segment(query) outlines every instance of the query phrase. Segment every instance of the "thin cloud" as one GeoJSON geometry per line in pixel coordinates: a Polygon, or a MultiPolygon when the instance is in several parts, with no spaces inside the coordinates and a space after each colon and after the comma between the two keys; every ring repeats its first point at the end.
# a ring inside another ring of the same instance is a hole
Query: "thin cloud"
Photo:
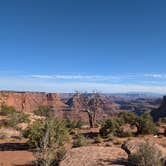
{"type": "Polygon", "coordinates": [[[32,78],[45,79],[56,79],[71,80],[117,80],[122,78],[119,76],[112,76],[96,75],[32,75],[32,78]]]}
{"type": "Polygon", "coordinates": [[[47,75],[33,75],[30,77],[34,78],[45,79],[53,79],[54,77],[55,76],[47,75]]]}
{"type": "Polygon", "coordinates": [[[127,74],[125,75],[114,75],[110,76],[102,75],[33,75],[1,76],[0,79],[0,89],[5,90],[9,89],[14,90],[22,90],[26,91],[28,90],[33,91],[64,92],[73,92],[77,90],[86,91],[90,92],[96,89],[101,92],[106,93],[112,93],[141,92],[149,92],[162,93],[166,93],[166,79],[161,78],[158,76],[154,76],[142,74],[127,74]]]}
{"type": "Polygon", "coordinates": [[[160,78],[166,78],[166,74],[144,74],[145,77],[160,78]]]}
{"type": "Polygon", "coordinates": [[[141,81],[143,82],[144,81],[150,82],[162,80],[162,81],[165,80],[166,82],[166,74],[133,74],[109,75],[44,75],[40,74],[42,75],[32,75],[31,77],[34,79],[43,79],[48,80],[46,79],[60,80],[69,81],[67,80],[73,81],[71,80],[86,81],[101,81],[119,82],[123,82],[127,81],[130,82],[134,83],[133,82],[137,83],[141,81]]]}

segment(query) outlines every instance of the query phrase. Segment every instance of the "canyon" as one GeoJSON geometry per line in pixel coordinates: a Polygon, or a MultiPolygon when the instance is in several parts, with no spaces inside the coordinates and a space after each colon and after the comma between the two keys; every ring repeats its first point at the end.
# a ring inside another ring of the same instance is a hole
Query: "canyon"
{"type": "MultiPolygon", "coordinates": [[[[13,106],[17,111],[28,112],[32,113],[35,110],[40,106],[49,106],[54,109],[55,115],[59,118],[66,118],[70,119],[83,121],[87,121],[88,117],[86,112],[81,111],[82,107],[82,106],[77,95],[70,93],[62,93],[60,94],[56,93],[34,92],[26,92],[6,91],[0,91],[0,105],[5,104],[9,106],[13,106]]],[[[119,112],[126,111],[128,111],[133,112],[137,114],[141,114],[144,112],[152,112],[152,115],[157,119],[159,118],[160,114],[165,116],[166,101],[166,97],[162,100],[161,96],[151,96],[136,94],[100,94],[100,98],[105,102],[104,106],[99,112],[98,116],[98,120],[106,119],[107,118],[112,116],[116,116],[119,112]]],[[[92,94],[86,94],[90,96],[92,94]]]]}

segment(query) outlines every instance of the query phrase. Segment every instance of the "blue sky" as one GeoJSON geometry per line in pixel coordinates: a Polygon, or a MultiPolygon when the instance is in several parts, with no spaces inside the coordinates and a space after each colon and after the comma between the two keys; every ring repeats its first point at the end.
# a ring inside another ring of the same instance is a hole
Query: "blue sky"
{"type": "Polygon", "coordinates": [[[0,2],[0,89],[20,90],[70,92],[77,90],[89,91],[96,90],[103,92],[113,93],[118,92],[151,92],[166,93],[166,68],[165,70],[166,59],[166,0],[59,0],[6,0],[0,2]]]}

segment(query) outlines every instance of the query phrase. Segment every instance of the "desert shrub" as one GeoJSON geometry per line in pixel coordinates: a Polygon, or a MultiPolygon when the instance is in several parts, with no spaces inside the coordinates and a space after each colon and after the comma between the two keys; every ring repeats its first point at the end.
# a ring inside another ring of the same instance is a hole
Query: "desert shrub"
{"type": "Polygon", "coordinates": [[[166,117],[162,117],[164,118],[160,118],[159,121],[161,123],[166,123],[166,117]]]}
{"type": "Polygon", "coordinates": [[[56,153],[56,155],[54,157],[50,158],[49,162],[46,160],[42,158],[44,157],[38,157],[36,161],[32,162],[35,164],[33,165],[40,166],[59,166],[59,162],[62,161],[66,153],[66,149],[64,148],[59,149],[56,153]]]}
{"type": "Polygon", "coordinates": [[[47,160],[49,159],[45,160],[43,157],[39,157],[38,155],[37,159],[33,162],[33,165],[38,166],[55,166],[59,164],[56,163],[56,159],[49,158],[51,159],[47,160]]]}
{"type": "Polygon", "coordinates": [[[32,147],[35,147],[37,151],[35,154],[37,159],[35,162],[36,165],[43,166],[51,166],[56,165],[56,163],[61,159],[56,157],[61,157],[57,150],[61,147],[63,147],[64,144],[70,141],[70,136],[68,131],[65,125],[64,121],[59,120],[55,119],[47,119],[43,121],[39,120],[35,122],[34,123],[30,128],[28,134],[29,141],[29,145],[32,147]]]}
{"type": "Polygon", "coordinates": [[[95,143],[102,143],[104,141],[102,137],[100,136],[98,136],[94,139],[95,143]]]}
{"type": "Polygon", "coordinates": [[[29,127],[24,134],[25,134],[25,137],[29,138],[28,145],[29,143],[29,146],[34,148],[35,147],[39,147],[40,145],[41,140],[42,142],[42,138],[44,135],[45,129],[44,125],[44,121],[40,120],[35,121],[30,127],[29,127]]]}
{"type": "MultiPolygon", "coordinates": [[[[127,112],[123,112],[119,114],[119,119],[120,119],[122,124],[129,124],[132,126],[130,127],[135,126],[136,126],[137,130],[137,133],[135,134],[156,134],[157,131],[155,123],[153,123],[153,120],[150,114],[146,113],[142,114],[143,115],[138,116],[133,113],[127,112]]],[[[121,133],[124,134],[126,133],[121,133]]]]}
{"type": "Polygon", "coordinates": [[[154,125],[153,120],[151,116],[149,115],[151,114],[145,113],[143,114],[139,117],[137,119],[135,122],[135,126],[137,127],[137,134],[156,134],[157,130],[155,124],[154,125]]]}
{"type": "Polygon", "coordinates": [[[1,104],[1,108],[0,113],[2,115],[9,115],[17,111],[16,110],[14,107],[5,105],[4,103],[2,106],[1,104]]]}
{"type": "Polygon", "coordinates": [[[104,122],[100,130],[100,134],[102,137],[106,137],[110,134],[115,135],[113,136],[117,136],[120,132],[121,123],[120,122],[118,119],[112,119],[114,118],[110,119],[109,119],[105,121],[105,124],[104,122]]]}
{"type": "Polygon", "coordinates": [[[123,125],[126,124],[126,123],[131,125],[131,127],[135,126],[137,129],[137,133],[135,134],[143,134],[141,135],[148,134],[155,134],[157,133],[157,129],[155,123],[153,123],[152,117],[147,113],[142,114],[141,116],[137,116],[132,113],[121,113],[118,118],[112,118],[105,121],[102,125],[101,130],[100,128],[100,133],[102,137],[106,137],[110,134],[115,135],[113,136],[126,137],[131,137],[132,135],[132,133],[130,132],[124,132],[122,128],[123,125]],[[132,118],[134,119],[131,119],[132,118]]]}
{"type": "Polygon", "coordinates": [[[27,132],[27,137],[29,138],[29,142],[28,142],[31,147],[42,147],[44,142],[43,142],[46,135],[48,135],[49,136],[46,136],[50,138],[48,144],[48,145],[52,145],[53,144],[56,146],[60,146],[64,145],[64,143],[68,142],[70,139],[69,133],[65,125],[65,122],[61,120],[55,119],[47,119],[45,120],[38,120],[33,123],[30,127],[27,132]]]}
{"type": "Polygon", "coordinates": [[[128,124],[133,125],[136,119],[137,119],[137,115],[133,113],[129,112],[121,112],[118,116],[121,121],[122,124],[128,124]]]}
{"type": "Polygon", "coordinates": [[[39,106],[39,108],[35,110],[34,109],[34,114],[40,116],[49,117],[53,117],[54,115],[54,110],[49,106],[39,106]]]}
{"type": "Polygon", "coordinates": [[[64,157],[66,153],[67,152],[65,148],[62,148],[58,150],[56,155],[55,162],[54,161],[55,165],[57,164],[62,160],[63,160],[64,157]]]}
{"type": "Polygon", "coordinates": [[[11,113],[8,117],[8,120],[6,120],[6,125],[11,127],[15,127],[17,124],[22,123],[28,123],[31,121],[29,119],[29,115],[26,114],[22,112],[15,112],[11,113]]]}
{"type": "Polygon", "coordinates": [[[140,144],[139,148],[135,154],[130,155],[128,161],[129,159],[129,165],[132,166],[162,166],[161,157],[161,152],[157,149],[155,147],[152,143],[146,142],[141,144],[140,144]]]}
{"type": "Polygon", "coordinates": [[[82,127],[83,123],[84,122],[78,121],[73,121],[69,119],[67,119],[66,122],[66,127],[70,130],[78,128],[80,129],[82,127]]]}
{"type": "Polygon", "coordinates": [[[83,135],[79,135],[77,139],[75,141],[74,139],[73,147],[76,147],[74,148],[79,147],[86,146],[87,145],[87,141],[85,137],[83,135]]]}
{"type": "Polygon", "coordinates": [[[119,134],[120,137],[132,137],[133,136],[132,132],[128,131],[123,132],[125,131],[121,131],[119,134]]]}

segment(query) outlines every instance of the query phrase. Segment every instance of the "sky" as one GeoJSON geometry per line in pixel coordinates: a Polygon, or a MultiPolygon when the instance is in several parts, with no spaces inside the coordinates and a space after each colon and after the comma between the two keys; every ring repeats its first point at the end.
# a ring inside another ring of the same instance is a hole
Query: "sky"
{"type": "Polygon", "coordinates": [[[77,90],[86,91],[91,91],[96,90],[105,93],[147,92],[166,93],[166,9],[166,0],[59,0],[6,0],[0,2],[0,90],[38,91],[55,92],[73,92],[77,90]]]}

